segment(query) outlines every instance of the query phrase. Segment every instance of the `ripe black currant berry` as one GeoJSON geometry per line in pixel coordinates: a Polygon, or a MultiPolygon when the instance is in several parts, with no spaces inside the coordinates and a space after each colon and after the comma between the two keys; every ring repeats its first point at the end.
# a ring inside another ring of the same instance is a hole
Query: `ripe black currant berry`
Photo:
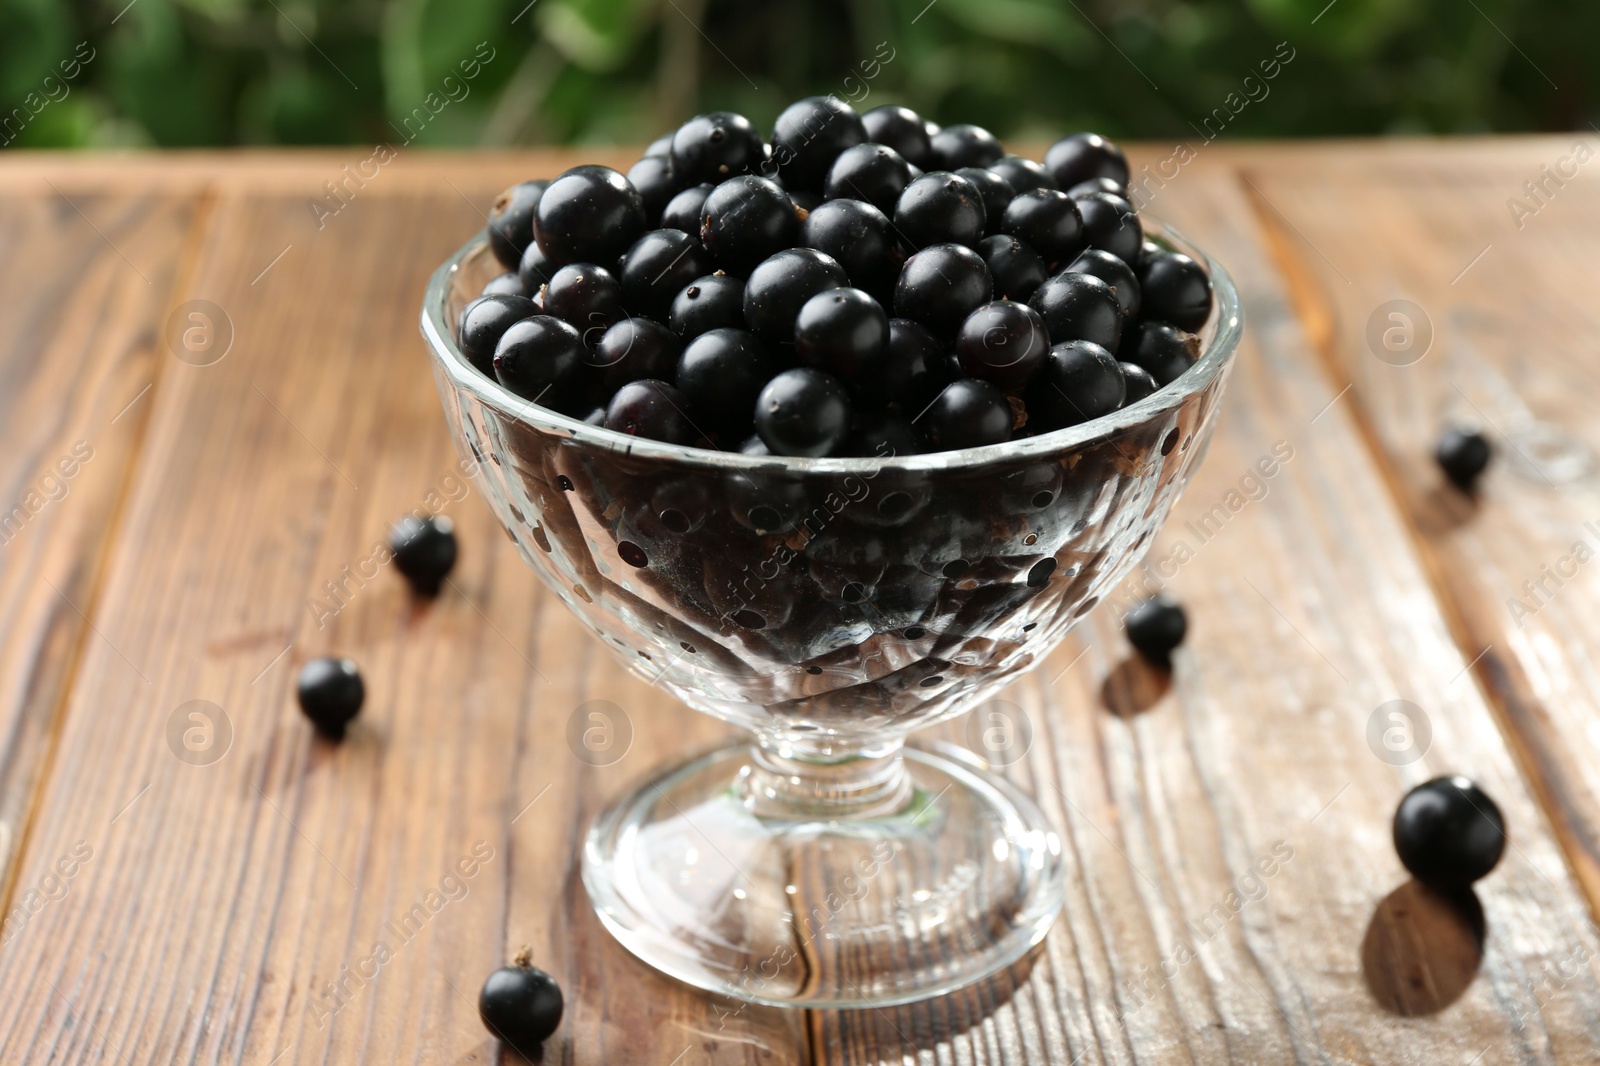
{"type": "Polygon", "coordinates": [[[680,230],[660,229],[645,234],[623,256],[619,268],[623,304],[632,314],[643,315],[662,321],[667,318],[673,298],[688,284],[712,270],[711,257],[696,238],[680,230]]]}
{"type": "Polygon", "coordinates": [[[422,517],[413,514],[404,516],[391,527],[389,543],[396,567],[419,596],[435,597],[457,560],[458,548],[451,518],[441,515],[422,517]]]}
{"type": "Polygon", "coordinates": [[[652,140],[643,154],[647,155],[670,155],[672,139],[675,131],[669,131],[652,140]]]}
{"type": "Polygon", "coordinates": [[[669,202],[661,214],[660,223],[661,228],[678,229],[698,238],[704,220],[702,212],[705,201],[715,187],[708,182],[688,187],[677,193],[669,202]]]}
{"type": "Polygon", "coordinates": [[[993,384],[963,377],[945,388],[916,421],[932,451],[954,450],[1005,442],[1010,438],[1014,417],[1013,410],[1004,393],[993,384]]]}
{"type": "Polygon", "coordinates": [[[821,194],[803,190],[787,190],[787,194],[794,207],[797,218],[803,219],[806,214],[815,209],[825,202],[824,198],[821,194]]]}
{"type": "Polygon", "coordinates": [[[1137,261],[1143,238],[1142,225],[1130,204],[1124,198],[1108,193],[1092,193],[1074,198],[1083,222],[1084,236],[1089,246],[1107,251],[1131,265],[1137,261]]]}
{"type": "Polygon", "coordinates": [[[887,215],[870,204],[850,199],[828,201],[810,212],[801,224],[800,243],[834,258],[845,271],[851,283],[882,301],[892,296],[893,285],[904,261],[887,215]]]}
{"type": "Polygon", "coordinates": [[[508,269],[516,270],[524,249],[534,240],[534,220],[537,207],[544,192],[550,183],[542,180],[525,182],[513,186],[501,192],[489,210],[487,230],[491,249],[496,259],[508,269]]]}
{"type": "Polygon", "coordinates": [[[548,315],[537,315],[513,324],[500,338],[493,360],[495,376],[500,383],[518,395],[549,408],[558,408],[574,398],[586,376],[588,352],[577,330],[566,322],[548,315]]]}
{"type": "Polygon", "coordinates": [[[851,434],[844,449],[844,454],[861,457],[891,458],[897,456],[918,454],[925,450],[924,442],[908,416],[898,412],[875,411],[856,413],[851,434]]]}
{"type": "Polygon", "coordinates": [[[845,386],[832,376],[813,369],[801,367],[784,371],[771,379],[761,391],[756,401],[754,423],[756,431],[769,449],[776,455],[818,457],[833,453],[843,444],[850,431],[852,412],[845,386]]]}
{"type": "Polygon", "coordinates": [[[643,202],[648,224],[655,224],[666,206],[684,184],[675,176],[670,158],[662,155],[647,155],[635,163],[625,176],[638,193],[643,202]]]}
{"type": "Polygon", "coordinates": [[[1001,221],[1000,231],[1023,240],[1042,257],[1050,269],[1055,270],[1081,252],[1085,246],[1082,219],[1076,203],[1064,193],[1049,189],[1035,189],[1016,194],[1007,206],[1001,221]]]}
{"type": "Polygon", "coordinates": [[[540,247],[553,263],[564,264],[577,261],[614,262],[646,230],[647,222],[643,199],[622,174],[605,167],[586,164],[569,170],[550,183],[537,205],[535,236],[540,247]]]}
{"type": "Polygon", "coordinates": [[[861,115],[867,141],[889,146],[911,165],[927,170],[932,163],[930,138],[923,120],[916,112],[902,106],[885,105],[870,109],[861,115]]]}
{"type": "Polygon", "coordinates": [[[482,986],[478,1003],[480,1018],[490,1032],[526,1059],[537,1061],[542,1042],[553,1034],[559,1025],[564,1007],[562,991],[551,976],[520,958],[516,965],[501,968],[491,973],[482,986]]]}
{"type": "Polygon", "coordinates": [[[1171,653],[1184,641],[1187,629],[1186,613],[1178,603],[1163,595],[1157,595],[1138,604],[1125,616],[1124,625],[1130,642],[1137,651],[1148,660],[1158,665],[1169,665],[1171,653]]]}
{"type": "Polygon", "coordinates": [[[826,200],[853,199],[867,202],[885,212],[892,212],[898,199],[912,179],[912,168],[896,151],[884,145],[866,142],[846,149],[836,158],[827,176],[823,192],[826,200]]]}
{"type": "Polygon", "coordinates": [[[855,381],[878,369],[889,340],[889,318],[878,302],[865,292],[855,288],[837,288],[814,295],[801,308],[796,319],[794,340],[796,356],[800,364],[824,371],[848,383],[855,381]]]}
{"type": "Polygon", "coordinates": [[[1015,155],[1007,155],[985,168],[1004,178],[1016,194],[1034,189],[1057,189],[1055,181],[1042,165],[1036,161],[1015,155]]]}
{"type": "Polygon", "coordinates": [[[599,368],[599,375],[606,392],[614,391],[630,381],[645,378],[671,380],[678,364],[681,342],[668,328],[653,320],[641,317],[629,317],[611,326],[599,339],[589,359],[590,363],[599,368]]]}
{"type": "Polygon", "coordinates": [[[1446,892],[1461,891],[1490,872],[1502,857],[1507,841],[1503,815],[1495,802],[1472,781],[1459,775],[1433,779],[1411,790],[1398,805],[1393,822],[1394,846],[1404,866],[1418,881],[1446,892]]]}
{"type": "Polygon", "coordinates": [[[672,385],[656,379],[643,379],[625,384],[614,394],[607,405],[604,428],[635,436],[676,444],[691,444],[699,435],[685,413],[689,405],[685,396],[672,385]]]}
{"type": "Polygon", "coordinates": [[[1125,320],[1132,320],[1138,316],[1141,308],[1141,295],[1137,279],[1131,267],[1116,255],[1098,248],[1090,248],[1085,250],[1074,259],[1066,269],[1071,272],[1086,273],[1098,277],[1111,286],[1116,296],[1118,305],[1125,320]]]}
{"type": "Polygon", "coordinates": [[[537,305],[525,296],[491,295],[481,297],[466,306],[460,318],[458,329],[458,344],[463,354],[472,365],[487,375],[493,376],[493,358],[495,349],[506,330],[515,323],[538,313],[537,305]]]}
{"type": "Polygon", "coordinates": [[[894,204],[893,217],[896,231],[909,250],[917,250],[937,244],[950,243],[974,246],[984,234],[985,210],[980,193],[973,183],[953,173],[940,171],[926,174],[907,185],[894,204]]]}
{"type": "Polygon", "coordinates": [[[1158,390],[1161,386],[1148,371],[1132,363],[1120,362],[1119,367],[1123,375],[1125,386],[1125,396],[1122,407],[1131,406],[1158,390]]]}
{"type": "Polygon", "coordinates": [[[743,304],[745,283],[741,278],[718,273],[698,278],[683,288],[673,300],[667,321],[673,332],[685,342],[710,330],[724,327],[741,328],[745,326],[743,304]]]}
{"type": "Polygon", "coordinates": [[[782,367],[767,344],[750,331],[738,328],[715,328],[699,335],[687,344],[677,362],[673,378],[686,397],[697,421],[706,430],[736,440],[751,433],[756,400],[762,388],[782,367]]]}
{"type": "Polygon", "coordinates": [[[990,382],[1004,390],[1014,391],[1023,387],[1038,373],[1050,348],[1048,332],[1038,313],[1025,304],[1007,300],[999,300],[979,307],[970,314],[961,326],[955,342],[955,352],[961,368],[966,376],[990,382]]]}
{"type": "Polygon", "coordinates": [[[557,270],[545,288],[543,308],[545,314],[561,319],[578,330],[585,344],[592,347],[611,326],[626,317],[621,284],[610,271],[593,263],[569,263],[557,270]]]}
{"type": "Polygon", "coordinates": [[[895,287],[894,310],[896,316],[912,319],[922,324],[938,339],[951,340],[971,312],[992,298],[992,280],[982,258],[970,248],[957,244],[937,244],[916,253],[907,260],[895,287]]]}
{"type": "Polygon", "coordinates": [[[1095,178],[1110,178],[1126,188],[1129,178],[1127,161],[1121,149],[1112,142],[1097,134],[1079,132],[1058,141],[1047,151],[1044,162],[1045,167],[1055,179],[1059,188],[1068,189],[1095,178]]]}
{"type": "Polygon", "coordinates": [[[820,193],[829,170],[839,153],[868,139],[861,119],[847,103],[835,97],[808,97],[792,104],[781,113],[774,124],[771,141],[772,159],[786,188],[820,193]]]}
{"type": "Polygon", "coordinates": [[[671,157],[674,169],[686,185],[704,182],[717,183],[734,176],[756,171],[764,160],[765,146],[760,133],[743,115],[726,112],[714,112],[695,117],[682,125],[672,137],[671,157]]]}
{"type": "Polygon", "coordinates": [[[1069,195],[1076,198],[1089,193],[1104,192],[1127,198],[1129,189],[1123,184],[1111,178],[1101,177],[1087,180],[1079,183],[1066,189],[1069,195]]]}
{"type": "Polygon", "coordinates": [[[995,171],[984,168],[967,167],[954,171],[957,175],[971,181],[978,190],[985,210],[985,233],[993,235],[999,232],[1005,209],[1014,197],[1016,192],[1005,178],[995,171]]]}
{"type": "Polygon", "coordinates": [[[1107,282],[1090,274],[1062,273],[1046,279],[1029,299],[1029,304],[1040,313],[1050,333],[1052,344],[1072,340],[1087,340],[1113,351],[1119,350],[1123,329],[1123,317],[1115,293],[1107,282]]]}
{"type": "Polygon", "coordinates": [[[1036,381],[1025,397],[1030,427],[1043,432],[1080,424],[1114,411],[1123,405],[1126,394],[1126,382],[1115,356],[1103,347],[1088,341],[1070,341],[1051,347],[1036,381]]]}
{"type": "Polygon", "coordinates": [[[994,294],[997,298],[1028,302],[1047,277],[1044,261],[1023,240],[1007,235],[997,234],[981,240],[977,248],[991,274],[994,294]]]}
{"type": "Polygon", "coordinates": [[[548,284],[559,266],[550,261],[536,242],[531,242],[523,254],[518,267],[518,274],[529,296],[537,294],[542,287],[548,284]]]}
{"type": "Polygon", "coordinates": [[[1178,253],[1160,251],[1141,257],[1137,273],[1141,290],[1141,314],[1146,318],[1170,323],[1189,332],[1197,332],[1210,316],[1213,299],[1212,282],[1203,267],[1189,256],[1178,253]]]}
{"type": "Polygon", "coordinates": [[[744,275],[769,256],[793,245],[799,226],[795,205],[781,186],[768,179],[746,174],[721,183],[707,197],[701,210],[700,239],[718,265],[729,272],[744,275]]]}
{"type": "Polygon", "coordinates": [[[893,405],[910,417],[918,416],[954,377],[946,350],[925,327],[910,319],[894,318],[889,321],[889,343],[876,368],[864,370],[856,379],[847,381],[863,407],[878,408],[893,405]]]}
{"type": "Polygon", "coordinates": [[[1119,351],[1121,358],[1145,369],[1162,386],[1169,384],[1189,369],[1199,357],[1199,338],[1165,323],[1141,322],[1126,336],[1119,351]]]}
{"type": "Polygon", "coordinates": [[[962,167],[987,167],[999,161],[1005,153],[998,139],[986,129],[972,124],[960,124],[942,128],[930,138],[932,162],[937,169],[952,171],[962,167]]]}
{"type": "Polygon", "coordinates": [[[1465,490],[1471,490],[1488,464],[1491,456],[1491,448],[1486,438],[1478,430],[1448,426],[1441,436],[1435,450],[1435,457],[1438,464],[1452,483],[1465,490]]]}
{"type": "Polygon", "coordinates": [[[297,680],[297,698],[302,710],[320,733],[332,739],[342,738],[348,724],[359,712],[364,701],[365,689],[359,669],[351,659],[323,657],[308,661],[300,670],[297,680]]]}
{"type": "Polygon", "coordinates": [[[771,256],[753,269],[746,284],[744,299],[745,320],[750,328],[765,339],[782,344],[793,343],[796,318],[800,309],[808,299],[820,292],[849,285],[849,280],[843,268],[829,256],[810,248],[792,248],[771,256]]]}
{"type": "Polygon", "coordinates": [[[517,272],[507,272],[497,276],[486,283],[480,295],[513,295],[527,297],[530,293],[517,272]]]}

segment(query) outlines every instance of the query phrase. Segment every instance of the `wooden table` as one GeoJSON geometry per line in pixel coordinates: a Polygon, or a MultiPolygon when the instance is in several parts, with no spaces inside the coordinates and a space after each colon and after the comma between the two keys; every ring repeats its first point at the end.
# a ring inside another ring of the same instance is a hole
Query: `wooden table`
{"type": "MultiPolygon", "coordinates": [[[[1600,940],[1591,921],[1600,886],[1600,484],[1600,321],[1592,258],[1600,227],[1600,183],[1568,157],[1588,136],[1206,148],[1157,191],[1151,207],[1230,265],[1245,299],[1248,333],[1210,456],[1145,565],[1190,607],[1193,632],[1169,683],[1133,662],[1106,606],[1009,696],[1033,724],[1028,756],[1006,771],[1037,795],[1064,837],[1068,904],[1045,944],[1022,966],[960,993],[903,1008],[835,1013],[742,1008],[654,975],[602,932],[578,879],[577,841],[601,804],[724,729],[622,673],[537,585],[456,465],[415,325],[423,279],[474,227],[497,189],[577,162],[570,152],[453,156],[407,150],[336,202],[326,195],[369,151],[116,157],[6,154],[0,166],[0,614],[0,855],[7,920],[0,955],[0,1062],[482,1063],[499,1054],[474,1012],[481,978],[523,944],[564,984],[569,1011],[546,1061],[592,1063],[1514,1063],[1594,1061],[1600,1037],[1600,940]],[[1505,809],[1513,846],[1477,893],[1482,919],[1409,886],[1388,839],[1390,814],[1408,786],[1446,771],[1475,776],[1505,809]],[[417,507],[440,506],[458,521],[463,559],[442,599],[423,607],[369,561],[391,518],[417,507]],[[335,650],[361,661],[370,692],[361,724],[341,747],[314,740],[292,700],[297,665],[335,650]],[[1428,447],[1446,417],[1486,423],[1499,454],[1476,500],[1443,488],[1428,447]],[[635,735],[627,756],[605,767],[574,760],[563,739],[573,708],[592,698],[624,707],[635,735]],[[1384,747],[1398,699],[1429,725],[1426,752],[1384,747]],[[185,349],[192,300],[219,331],[185,349]],[[408,939],[386,926],[421,902],[428,917],[408,939]],[[1522,187],[1547,165],[1564,178],[1534,201],[1522,187]],[[473,878],[448,877],[478,849],[473,878]]],[[[1153,144],[1133,154],[1153,166],[1172,152],[1153,144]]]]}

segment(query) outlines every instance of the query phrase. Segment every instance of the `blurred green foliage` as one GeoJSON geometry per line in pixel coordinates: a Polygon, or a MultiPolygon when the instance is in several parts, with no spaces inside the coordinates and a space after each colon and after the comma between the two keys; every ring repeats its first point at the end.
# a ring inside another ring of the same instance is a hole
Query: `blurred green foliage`
{"type": "Polygon", "coordinates": [[[766,127],[784,103],[806,94],[832,92],[863,107],[903,102],[939,122],[976,121],[1006,137],[1045,140],[1069,129],[1094,128],[1115,136],[1191,140],[1206,115],[1254,92],[1247,107],[1229,107],[1228,137],[1586,128],[1600,69],[1579,51],[1600,29],[1600,4],[1585,0],[1514,4],[1508,0],[1302,0],[756,0],[132,0],[0,0],[0,142],[27,146],[305,144],[415,142],[427,145],[644,142],[699,110],[734,108],[766,127]],[[1295,57],[1268,83],[1258,76],[1283,41],[1295,57]],[[484,60],[466,77],[475,49],[484,60]]]}

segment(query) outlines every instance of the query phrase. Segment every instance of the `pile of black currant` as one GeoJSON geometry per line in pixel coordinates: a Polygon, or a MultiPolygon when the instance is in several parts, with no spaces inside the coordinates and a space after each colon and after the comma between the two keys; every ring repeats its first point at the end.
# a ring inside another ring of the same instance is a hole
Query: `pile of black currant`
{"type": "Polygon", "coordinates": [[[493,205],[487,234],[494,255],[506,268],[460,316],[459,346],[476,367],[528,401],[606,428],[678,444],[783,456],[885,456],[995,444],[1082,423],[1127,406],[1173,381],[1193,364],[1212,304],[1211,280],[1197,261],[1147,238],[1127,196],[1128,166],[1120,148],[1097,134],[1074,134],[1052,145],[1042,163],[1006,153],[994,135],[972,124],[938,128],[904,107],[880,106],[861,114],[834,97],[811,97],[783,110],[769,140],[741,115],[720,112],[697,116],[655,142],[626,175],[593,164],[507,189],[493,205]]]}

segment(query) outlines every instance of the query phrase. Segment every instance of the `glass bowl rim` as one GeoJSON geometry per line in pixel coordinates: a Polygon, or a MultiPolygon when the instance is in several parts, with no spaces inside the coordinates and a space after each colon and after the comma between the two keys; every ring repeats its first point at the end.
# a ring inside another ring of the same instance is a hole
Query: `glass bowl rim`
{"type": "Polygon", "coordinates": [[[475,369],[460,350],[445,314],[452,279],[465,261],[488,245],[485,231],[480,231],[434,270],[425,290],[420,327],[434,361],[455,387],[503,416],[592,447],[629,456],[669,460],[690,466],[771,472],[777,468],[802,474],[862,474],[885,470],[938,471],[1054,456],[1116,435],[1175,410],[1209,386],[1230,364],[1242,336],[1243,316],[1235,286],[1225,267],[1172,227],[1153,218],[1143,217],[1145,235],[1158,234],[1181,252],[1200,259],[1210,275],[1214,293],[1215,332],[1198,361],[1179,378],[1129,407],[1078,425],[1014,441],[956,450],[889,457],[820,457],[755,456],[651,440],[605,429],[533,404],[475,369]]]}

